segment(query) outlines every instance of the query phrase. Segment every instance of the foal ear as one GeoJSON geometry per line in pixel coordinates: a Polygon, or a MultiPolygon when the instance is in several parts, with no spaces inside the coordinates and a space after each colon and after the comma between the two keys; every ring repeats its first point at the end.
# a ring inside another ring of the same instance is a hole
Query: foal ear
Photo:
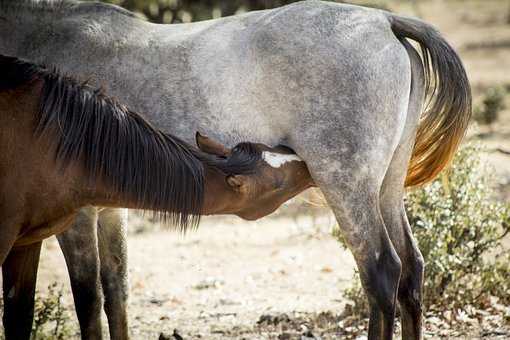
{"type": "Polygon", "coordinates": [[[231,150],[220,143],[208,137],[201,134],[197,130],[196,135],[196,143],[199,149],[204,152],[207,153],[223,157],[227,157],[231,154],[231,150]]]}

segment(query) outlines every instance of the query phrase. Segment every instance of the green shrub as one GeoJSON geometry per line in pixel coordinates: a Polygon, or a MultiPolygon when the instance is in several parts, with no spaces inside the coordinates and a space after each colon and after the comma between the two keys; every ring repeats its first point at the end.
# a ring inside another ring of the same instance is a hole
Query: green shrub
{"type": "Polygon", "coordinates": [[[389,4],[390,1],[386,0],[350,0],[338,1],[338,0],[335,2],[353,4],[361,6],[370,7],[389,11],[392,9],[391,8],[389,4]]]}
{"type": "Polygon", "coordinates": [[[31,339],[36,340],[43,340],[50,339],[55,340],[68,339],[72,334],[70,324],[69,314],[63,305],[62,299],[63,293],[63,289],[61,288],[57,290],[57,283],[54,283],[48,286],[48,293],[42,297],[36,297],[35,304],[34,319],[31,339]]]}
{"type": "MultiPolygon", "coordinates": [[[[463,311],[467,308],[478,309],[490,309],[495,300],[501,305],[510,305],[510,258],[508,249],[504,249],[501,240],[510,230],[510,210],[508,206],[496,201],[491,173],[480,158],[481,150],[479,145],[471,144],[458,151],[450,170],[425,187],[408,193],[406,201],[406,209],[415,236],[426,261],[424,291],[424,310],[442,316],[445,311],[463,311]]],[[[345,296],[354,302],[347,312],[360,318],[367,317],[366,301],[357,278],[356,284],[345,292],[345,296]]],[[[344,244],[337,231],[336,237],[344,244]]]]}
{"type": "MultiPolygon", "coordinates": [[[[58,340],[69,339],[73,334],[71,327],[69,313],[62,304],[63,289],[61,288],[57,290],[57,282],[48,285],[48,292],[43,296],[36,292],[35,306],[34,311],[34,318],[30,340],[58,340]]],[[[0,327],[0,340],[4,340],[5,336],[2,327],[0,327]]],[[[0,309],[3,309],[3,300],[0,295],[0,309]]]]}
{"type": "MultiPolygon", "coordinates": [[[[119,5],[131,11],[137,12],[151,22],[158,23],[176,23],[192,21],[199,21],[213,18],[218,15],[227,16],[242,12],[275,8],[293,3],[300,0],[232,0],[228,1],[220,0],[101,0],[107,2],[119,5]]],[[[358,5],[377,8],[386,10],[390,10],[389,4],[390,0],[337,0],[336,2],[352,3],[358,5]]]]}
{"type": "Polygon", "coordinates": [[[483,98],[482,105],[475,108],[474,113],[474,118],[476,122],[483,125],[487,125],[491,126],[498,118],[499,114],[505,107],[504,103],[505,95],[505,89],[501,87],[490,87],[486,92],[483,98]]]}

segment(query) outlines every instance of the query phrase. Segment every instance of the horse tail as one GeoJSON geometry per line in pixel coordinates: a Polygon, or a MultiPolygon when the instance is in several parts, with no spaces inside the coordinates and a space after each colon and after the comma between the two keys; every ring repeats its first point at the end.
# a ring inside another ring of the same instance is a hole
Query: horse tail
{"type": "Polygon", "coordinates": [[[464,135],[471,117],[472,107],[471,88],[465,70],[458,55],[435,28],[420,20],[386,13],[392,30],[398,38],[409,38],[419,43],[421,48],[425,80],[426,104],[418,128],[414,147],[409,165],[405,186],[410,187],[424,184],[434,179],[442,169],[446,167],[452,159],[464,135]]]}

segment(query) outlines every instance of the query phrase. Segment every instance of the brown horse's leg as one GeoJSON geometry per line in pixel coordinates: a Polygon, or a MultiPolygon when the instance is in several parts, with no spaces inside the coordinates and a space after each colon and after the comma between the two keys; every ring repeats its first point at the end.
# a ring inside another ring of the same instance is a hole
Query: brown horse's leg
{"type": "Polygon", "coordinates": [[[82,339],[102,339],[101,311],[102,305],[102,298],[99,283],[99,257],[97,245],[97,212],[96,208],[85,208],[80,211],[72,227],[64,233],[57,236],[60,245],[66,261],[70,278],[77,316],[79,321],[82,339]]]}
{"type": "Polygon", "coordinates": [[[127,223],[127,210],[123,209],[105,209],[99,213],[98,229],[99,249],[101,264],[101,279],[105,303],[104,305],[109,324],[110,336],[112,340],[125,340],[129,338],[127,313],[128,288],[127,267],[127,247],[126,243],[127,223]]]}
{"type": "Polygon", "coordinates": [[[6,339],[12,339],[21,340],[30,338],[34,313],[34,303],[36,280],[42,241],[31,245],[12,249],[2,265],[4,306],[4,310],[3,321],[6,339]]]}

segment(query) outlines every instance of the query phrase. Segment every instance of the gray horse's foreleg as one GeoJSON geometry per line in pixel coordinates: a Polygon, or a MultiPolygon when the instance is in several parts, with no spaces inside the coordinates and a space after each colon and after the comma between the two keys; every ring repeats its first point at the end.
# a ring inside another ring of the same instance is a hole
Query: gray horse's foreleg
{"type": "Polygon", "coordinates": [[[3,321],[5,332],[5,338],[19,340],[29,339],[31,334],[34,312],[34,303],[36,280],[42,241],[31,245],[12,249],[5,260],[2,265],[3,286],[4,308],[3,321]]]}
{"type": "Polygon", "coordinates": [[[66,261],[70,278],[77,316],[79,321],[82,339],[102,339],[101,311],[102,307],[102,299],[99,282],[99,255],[97,245],[97,208],[88,207],[81,210],[77,217],[73,226],[65,232],[57,236],[58,240],[66,261]]]}
{"type": "Polygon", "coordinates": [[[128,286],[127,251],[126,237],[127,235],[127,210],[123,209],[106,209],[100,212],[98,226],[99,249],[101,264],[101,279],[104,297],[105,299],[104,306],[108,319],[110,334],[111,339],[116,339],[123,340],[129,338],[127,313],[128,286]]]}

